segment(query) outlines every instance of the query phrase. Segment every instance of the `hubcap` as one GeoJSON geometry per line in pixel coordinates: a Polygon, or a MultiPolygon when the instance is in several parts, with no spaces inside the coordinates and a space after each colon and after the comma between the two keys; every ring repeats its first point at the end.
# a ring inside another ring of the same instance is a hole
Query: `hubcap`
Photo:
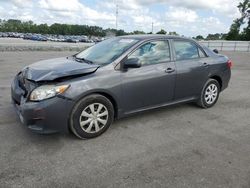
{"type": "Polygon", "coordinates": [[[108,111],[106,107],[103,104],[99,103],[95,103],[88,105],[82,112],[80,116],[79,121],[81,127],[85,132],[90,133],[96,133],[100,131],[106,124],[108,120],[108,111]]]}
{"type": "Polygon", "coordinates": [[[216,85],[215,84],[211,84],[206,88],[205,95],[205,100],[207,104],[210,104],[214,103],[217,97],[218,93],[218,89],[216,85]]]}

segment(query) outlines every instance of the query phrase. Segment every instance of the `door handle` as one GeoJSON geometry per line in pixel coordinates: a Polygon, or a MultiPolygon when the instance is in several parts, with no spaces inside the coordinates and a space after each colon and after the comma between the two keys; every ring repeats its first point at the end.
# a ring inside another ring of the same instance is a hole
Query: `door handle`
{"type": "Polygon", "coordinates": [[[205,62],[201,64],[203,65],[201,66],[208,67],[209,65],[209,64],[205,62]]]}
{"type": "Polygon", "coordinates": [[[171,73],[175,71],[176,70],[172,68],[168,68],[164,71],[167,73],[171,73]]]}

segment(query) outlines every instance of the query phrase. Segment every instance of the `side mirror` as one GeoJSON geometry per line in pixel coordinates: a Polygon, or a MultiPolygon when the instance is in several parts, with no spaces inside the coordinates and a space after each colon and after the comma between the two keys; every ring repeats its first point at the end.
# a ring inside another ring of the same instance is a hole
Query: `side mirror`
{"type": "Polygon", "coordinates": [[[141,63],[140,63],[138,58],[128,58],[130,59],[126,59],[124,63],[124,68],[137,68],[141,67],[141,63]]]}
{"type": "Polygon", "coordinates": [[[217,54],[220,52],[216,49],[214,49],[213,52],[217,54]]]}

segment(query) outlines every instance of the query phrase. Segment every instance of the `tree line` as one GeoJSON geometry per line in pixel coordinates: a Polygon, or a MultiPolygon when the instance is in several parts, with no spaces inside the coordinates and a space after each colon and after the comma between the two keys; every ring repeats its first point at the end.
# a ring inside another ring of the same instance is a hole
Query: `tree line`
{"type": "MultiPolygon", "coordinates": [[[[119,29],[121,30],[111,29],[113,28],[104,29],[101,27],[97,26],[79,25],[63,24],[55,23],[49,26],[50,25],[44,24],[36,24],[32,21],[23,21],[15,19],[3,20],[0,19],[0,32],[9,32],[30,33],[48,34],[59,35],[79,35],[94,36],[98,36],[102,37],[110,35],[115,35],[117,36],[133,34],[147,34],[143,31],[136,30],[132,32],[124,32],[126,31],[119,29]]],[[[164,30],[162,29],[156,33],[160,34],[164,34],[168,33],[164,30]]],[[[178,35],[176,32],[169,32],[169,34],[178,35]]],[[[152,33],[147,33],[150,34],[152,33]]]]}
{"type": "Polygon", "coordinates": [[[126,33],[122,30],[107,29],[105,30],[100,27],[96,26],[81,25],[77,25],[63,24],[55,23],[49,26],[50,25],[44,24],[36,24],[32,21],[26,21],[24,22],[20,20],[12,19],[8,19],[10,20],[0,20],[0,32],[9,32],[30,33],[48,34],[59,35],[78,35],[97,36],[101,36],[101,37],[106,35],[106,33],[114,33],[117,35],[122,35],[126,33]]]}

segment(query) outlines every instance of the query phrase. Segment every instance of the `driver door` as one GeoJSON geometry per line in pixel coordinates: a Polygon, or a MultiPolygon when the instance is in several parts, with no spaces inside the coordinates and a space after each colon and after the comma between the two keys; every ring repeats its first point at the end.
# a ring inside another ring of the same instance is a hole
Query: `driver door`
{"type": "Polygon", "coordinates": [[[174,97],[174,93],[176,73],[175,63],[172,60],[169,42],[168,40],[153,40],[144,43],[131,53],[127,58],[138,58],[141,64],[141,68],[129,68],[121,73],[122,82],[123,104],[123,109],[126,113],[130,113],[142,110],[148,108],[159,106],[172,101],[174,97]]]}

